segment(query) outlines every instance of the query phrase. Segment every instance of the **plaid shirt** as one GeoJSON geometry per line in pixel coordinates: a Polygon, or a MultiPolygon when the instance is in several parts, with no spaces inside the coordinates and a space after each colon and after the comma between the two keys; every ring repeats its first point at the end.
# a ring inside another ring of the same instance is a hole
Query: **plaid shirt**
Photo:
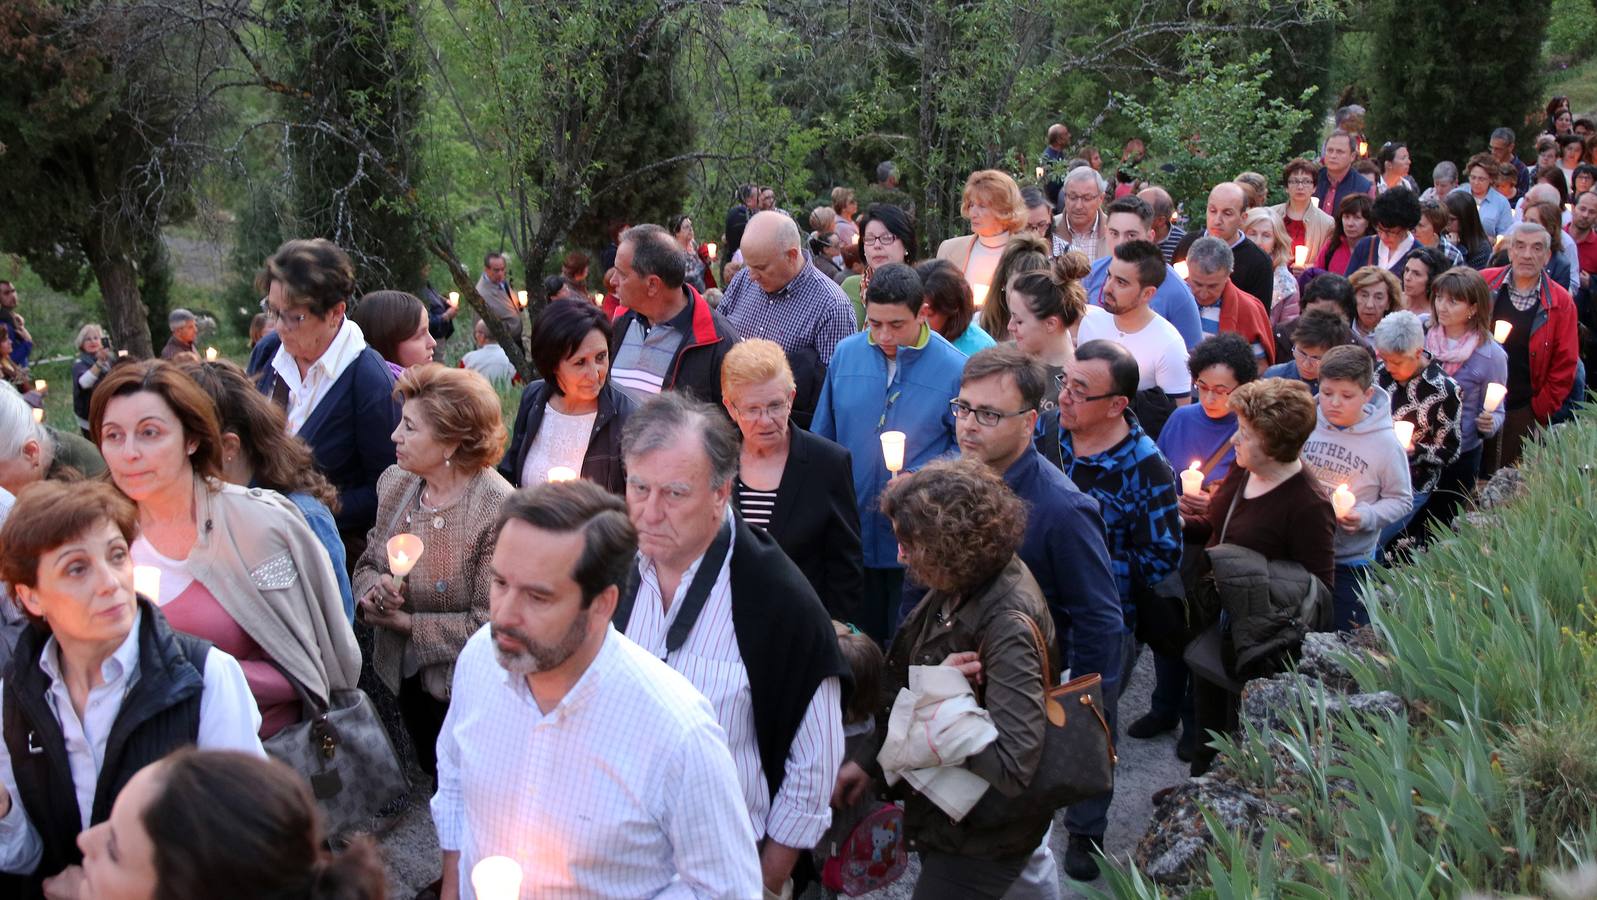
{"type": "Polygon", "coordinates": [[[837,343],[858,330],[852,305],[840,287],[807,262],[796,276],[777,292],[768,293],[752,280],[747,269],[738,272],[726,289],[718,309],[732,324],[742,338],[765,338],[776,342],[790,355],[805,349],[814,349],[822,364],[829,366],[837,343]]]}
{"type": "Polygon", "coordinates": [[[1112,568],[1123,603],[1131,602],[1139,589],[1151,588],[1176,570],[1180,561],[1182,534],[1174,472],[1157,447],[1132,416],[1127,416],[1131,432],[1111,449],[1093,455],[1077,457],[1070,432],[1061,432],[1060,444],[1063,469],[1080,490],[1099,501],[1112,568]]]}

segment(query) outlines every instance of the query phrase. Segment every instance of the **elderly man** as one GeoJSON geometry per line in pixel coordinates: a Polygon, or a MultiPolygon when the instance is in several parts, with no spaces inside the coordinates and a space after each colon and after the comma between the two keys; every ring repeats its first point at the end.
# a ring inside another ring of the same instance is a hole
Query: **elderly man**
{"type": "Polygon", "coordinates": [[[742,249],[745,266],[729,283],[718,308],[742,338],[765,338],[778,343],[786,353],[795,377],[797,392],[793,408],[795,421],[807,428],[837,343],[856,331],[854,314],[847,296],[837,284],[810,264],[798,225],[783,212],[759,212],[750,221],[744,235],[742,249]]]}
{"type": "Polygon", "coordinates": [[[663,394],[644,403],[626,422],[622,448],[627,472],[626,503],[640,543],[636,566],[620,599],[614,619],[628,637],[689,679],[711,702],[727,737],[756,839],[766,890],[781,895],[801,852],[815,847],[830,823],[830,799],[843,752],[841,711],[848,675],[828,613],[804,575],[765,531],[750,528],[734,515],[729,502],[740,459],[738,434],[718,409],[680,394],[663,394]]]}
{"type": "MultiPolygon", "coordinates": [[[[1124,243],[1132,241],[1155,241],[1152,227],[1156,213],[1140,195],[1117,198],[1106,207],[1106,231],[1110,255],[1094,261],[1083,283],[1089,303],[1105,307],[1102,295],[1114,250],[1124,243]]],[[[1187,349],[1194,347],[1204,336],[1196,303],[1189,288],[1172,267],[1166,266],[1166,274],[1148,307],[1172,325],[1180,335],[1187,349]]]]}
{"type": "Polygon", "coordinates": [[[1511,327],[1503,346],[1508,356],[1507,394],[1503,404],[1507,414],[1501,435],[1501,465],[1510,466],[1517,464],[1525,438],[1536,429],[1547,425],[1567,399],[1574,384],[1578,359],[1577,313],[1569,293],[1546,276],[1545,267],[1550,256],[1551,237],[1541,225],[1521,221],[1506,231],[1510,265],[1481,271],[1494,295],[1492,319],[1511,327]]]}
{"type": "Polygon", "coordinates": [[[518,343],[523,339],[523,326],[521,309],[509,278],[507,257],[502,252],[490,252],[484,256],[483,272],[476,285],[476,292],[482,297],[491,313],[498,318],[518,343]]]}
{"type": "MultiPolygon", "coordinates": [[[[1206,212],[1206,235],[1219,239],[1231,249],[1233,260],[1231,279],[1237,288],[1259,299],[1268,310],[1273,293],[1274,265],[1269,257],[1242,232],[1248,194],[1242,186],[1233,182],[1224,182],[1211,189],[1206,212]]],[[[1175,260],[1185,259],[1191,245],[1200,236],[1190,233],[1181,246],[1175,250],[1175,260]]]]}
{"type": "Polygon", "coordinates": [[[1063,182],[1052,172],[1055,168],[1069,159],[1068,150],[1072,137],[1070,129],[1064,123],[1055,123],[1049,127],[1046,137],[1046,145],[1040,157],[1040,163],[1044,168],[1046,177],[1043,183],[1043,190],[1051,207],[1058,207],[1058,196],[1063,182]]]}
{"type": "Polygon", "coordinates": [[[465,354],[460,361],[460,366],[478,372],[491,381],[507,386],[516,379],[517,374],[503,347],[493,341],[483,320],[477,319],[473,329],[473,339],[477,348],[465,354]]]}
{"type": "Polygon", "coordinates": [[[685,258],[680,246],[663,227],[646,223],[623,231],[616,258],[617,296],[628,311],[616,320],[612,336],[610,376],[616,385],[640,402],[661,391],[684,390],[717,405],[721,404],[720,367],[725,354],[738,339],[735,328],[718,312],[712,309],[692,286],[685,283],[685,258]]]}
{"type": "Polygon", "coordinates": [[[1444,160],[1438,163],[1433,167],[1432,178],[1432,186],[1424,191],[1420,196],[1421,204],[1434,203],[1441,204],[1446,196],[1459,186],[1459,171],[1457,165],[1453,162],[1444,160]]]}
{"type": "Polygon", "coordinates": [[[1357,138],[1352,134],[1339,130],[1334,132],[1326,139],[1321,161],[1322,166],[1318,178],[1314,196],[1322,211],[1334,217],[1338,215],[1340,204],[1345,197],[1360,193],[1374,197],[1376,192],[1373,183],[1352,168],[1357,161],[1357,138]]]}
{"type": "Polygon", "coordinates": [[[1138,192],[1137,196],[1149,205],[1152,211],[1152,218],[1149,228],[1149,239],[1158,245],[1166,263],[1173,262],[1175,250],[1186,236],[1186,230],[1175,223],[1176,208],[1172,198],[1165,189],[1155,186],[1150,186],[1138,192]]]}
{"type": "Polygon", "coordinates": [[[453,701],[439,735],[438,787],[430,805],[444,862],[439,896],[452,899],[470,895],[470,872],[485,857],[504,855],[523,863],[522,895],[604,897],[760,897],[756,847],[725,730],[716,722],[714,708],[689,681],[610,626],[633,565],[638,539],[620,499],[585,481],[526,488],[506,499],[497,517],[490,557],[489,622],[467,641],[453,673],[453,701]]]}
{"type": "Polygon", "coordinates": [[[1275,347],[1273,333],[1267,310],[1257,298],[1239,288],[1235,279],[1233,250],[1221,240],[1212,236],[1206,236],[1194,242],[1187,257],[1188,269],[1187,283],[1196,300],[1205,334],[1236,333],[1248,341],[1258,359],[1268,366],[1275,358],[1275,347]]]}
{"type": "Polygon", "coordinates": [[[1063,210],[1055,219],[1054,227],[1056,234],[1068,241],[1074,250],[1093,260],[1107,256],[1109,251],[1105,238],[1106,224],[1101,213],[1106,187],[1103,177],[1090,167],[1083,164],[1071,170],[1065,178],[1057,207],[1062,203],[1063,210]]]}
{"type": "Polygon", "coordinates": [[[197,354],[196,345],[198,325],[195,315],[187,309],[177,308],[169,312],[168,325],[171,336],[163,348],[159,358],[165,360],[171,360],[184,353],[197,354]]]}

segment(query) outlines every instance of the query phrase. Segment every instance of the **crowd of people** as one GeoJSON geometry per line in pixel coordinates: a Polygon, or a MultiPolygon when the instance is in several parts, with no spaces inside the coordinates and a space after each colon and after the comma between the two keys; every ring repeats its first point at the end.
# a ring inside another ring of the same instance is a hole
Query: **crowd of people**
{"type": "Polygon", "coordinates": [[[198,353],[196,315],[176,309],[159,359],[117,355],[94,323],[77,332],[71,374],[73,429],[45,424],[15,286],[0,281],[0,662],[0,881],[25,898],[196,897],[386,897],[383,868],[369,839],[326,850],[335,784],[292,752],[329,712],[363,693],[387,711],[387,734],[415,754],[442,852],[433,896],[660,896],[792,898],[814,882],[838,892],[897,878],[911,849],[921,858],[915,898],[1058,897],[1054,828],[1068,831],[1062,869],[1077,880],[1097,878],[1114,788],[1056,811],[1021,802],[1041,768],[1050,721],[1043,692],[1058,679],[1096,676],[1106,732],[1142,740],[1180,728],[1175,753],[1201,776],[1216,759],[1207,734],[1235,732],[1242,683],[1290,667],[1308,631],[1350,631],[1371,621],[1362,586],[1376,565],[1408,557],[1447,528],[1483,479],[1583,402],[1597,242],[1597,137],[1565,108],[1552,109],[1533,165],[1517,157],[1514,131],[1498,127],[1475,157],[1438,163],[1422,194],[1401,141],[1368,148],[1359,109],[1272,179],[1250,172],[1179,199],[1130,168],[1145,150],[1128,142],[1119,173],[1055,124],[1032,179],[993,169],[970,174],[959,206],[970,230],[930,248],[890,162],[866,192],[839,187],[810,211],[782,212],[770,187],[741,186],[717,248],[687,216],[620,229],[599,259],[569,253],[530,320],[502,253],[488,253],[476,288],[497,330],[522,345],[536,372],[506,422],[499,395],[522,380],[483,319],[458,367],[441,358],[461,303],[431,290],[359,292],[350,256],[326,239],[289,240],[262,264],[248,365],[198,353]],[[1149,710],[1123,709],[1119,696],[1145,647],[1157,680],[1149,710]],[[509,895],[489,886],[509,866],[509,895]]]}

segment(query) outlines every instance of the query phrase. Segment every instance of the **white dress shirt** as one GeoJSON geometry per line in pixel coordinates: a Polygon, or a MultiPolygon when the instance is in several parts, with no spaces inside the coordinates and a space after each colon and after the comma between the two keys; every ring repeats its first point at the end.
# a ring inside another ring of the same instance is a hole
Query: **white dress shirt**
{"type": "Polygon", "coordinates": [[[339,331],[327,349],[305,372],[302,379],[297,363],[285,345],[281,345],[272,360],[272,366],[289,391],[289,400],[286,412],[289,434],[297,434],[331,387],[367,346],[361,328],[345,316],[339,331]]]}
{"type": "Polygon", "coordinates": [[[1375,265],[1381,268],[1390,270],[1396,262],[1405,258],[1415,245],[1415,241],[1411,233],[1395,250],[1389,249],[1387,245],[1377,237],[1376,242],[1376,258],[1375,265]]]}
{"type": "MultiPolygon", "coordinates": [[[[51,681],[46,698],[62,730],[83,829],[89,828],[97,784],[109,736],[126,696],[139,678],[139,630],[143,613],[137,612],[127,638],[101,666],[102,683],[89,692],[81,721],[75,711],[58,662],[58,646],[53,636],[47,641],[38,664],[51,681]]],[[[257,734],[262,720],[238,662],[228,654],[212,646],[206,657],[196,746],[203,749],[231,749],[266,757],[257,734]]],[[[11,810],[0,821],[0,872],[31,873],[39,863],[43,849],[41,838],[20,803],[8,746],[0,740],[0,785],[11,794],[11,810]]]]}
{"type": "Polygon", "coordinates": [[[594,661],[552,711],[541,712],[523,676],[510,674],[497,661],[488,625],[470,637],[456,664],[450,708],[438,739],[438,790],[430,803],[441,849],[459,852],[459,881],[462,900],[475,897],[469,874],[479,860],[496,854],[511,857],[523,867],[522,897],[581,898],[760,898],[762,882],[755,839],[745,816],[724,735],[705,699],[684,679],[610,627],[594,661]]]}
{"type": "Polygon", "coordinates": [[[703,556],[684,573],[668,610],[664,607],[653,561],[639,554],[640,586],[626,631],[631,640],[682,674],[709,699],[726,735],[756,837],[768,837],[789,848],[813,849],[831,822],[830,799],[843,754],[840,683],[837,677],[824,678],[812,696],[789,751],[782,785],[773,802],[763,769],[755,732],[751,688],[734,631],[731,605],[730,566],[735,546],[731,546],[699,617],[681,648],[667,657],[665,640],[703,556]]]}

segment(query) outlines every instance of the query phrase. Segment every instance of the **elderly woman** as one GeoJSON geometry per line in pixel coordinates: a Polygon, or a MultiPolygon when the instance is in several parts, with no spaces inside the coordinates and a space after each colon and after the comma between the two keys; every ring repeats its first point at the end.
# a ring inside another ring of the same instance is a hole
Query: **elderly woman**
{"type": "Polygon", "coordinates": [[[920,262],[914,267],[922,280],[925,301],[920,311],[920,318],[968,357],[980,350],[996,343],[974,320],[976,310],[971,287],[956,265],[946,260],[938,259],[920,262]]]}
{"type": "Polygon", "coordinates": [[[1011,239],[1005,247],[994,274],[993,288],[988,293],[979,318],[983,330],[990,335],[1008,334],[1010,311],[1006,287],[1018,276],[1030,272],[1049,270],[1055,257],[1050,254],[1049,244],[1034,233],[1024,233],[1011,239]]]}
{"type": "Polygon", "coordinates": [[[1368,349],[1373,350],[1373,335],[1375,327],[1388,314],[1401,308],[1402,300],[1401,286],[1396,275],[1385,268],[1371,265],[1362,267],[1350,273],[1348,279],[1353,291],[1356,314],[1350,325],[1354,339],[1368,349]]]}
{"type": "MultiPolygon", "coordinates": [[[[1206,515],[1190,525],[1187,536],[1211,548],[1223,542],[1257,552],[1268,560],[1298,563],[1330,590],[1334,576],[1333,538],[1335,525],[1332,505],[1298,455],[1316,425],[1316,405],[1305,384],[1284,379],[1268,378],[1241,385],[1230,394],[1229,407],[1237,416],[1232,467],[1209,499],[1206,515]]],[[[1238,730],[1238,695],[1227,685],[1213,681],[1194,671],[1195,726],[1199,735],[1213,730],[1227,735],[1238,730]]],[[[1195,777],[1208,772],[1218,752],[1206,743],[1195,750],[1190,771],[1195,777]]]]}
{"type": "Polygon", "coordinates": [[[513,487],[495,470],[505,439],[497,393],[479,373],[431,364],[405,373],[395,389],[404,402],[401,422],[392,435],[399,461],[380,478],[377,522],[354,569],[353,585],[362,618],[376,629],[373,666],[380,679],[398,698],[400,711],[424,771],[436,774],[435,743],[448,707],[454,662],[468,638],[488,620],[492,530],[502,501],[513,487]],[[423,551],[408,576],[394,577],[386,547],[389,538],[409,533],[422,539],[423,551]]]}
{"type": "MultiPolygon", "coordinates": [[[[1330,215],[1321,210],[1314,201],[1314,189],[1317,183],[1319,166],[1311,160],[1298,158],[1291,161],[1283,168],[1282,181],[1287,193],[1287,201],[1270,208],[1281,222],[1290,239],[1291,248],[1302,246],[1307,248],[1306,260],[1312,263],[1319,258],[1321,249],[1334,230],[1336,223],[1330,215]]],[[[1289,259],[1296,258],[1289,252],[1289,259]]]]}
{"type": "MultiPolygon", "coordinates": [[[[981,699],[998,736],[961,766],[986,781],[994,798],[1021,796],[1037,771],[1044,743],[1043,685],[1052,678],[1053,622],[1036,581],[1017,555],[1027,519],[1024,505],[987,466],[972,460],[937,462],[894,480],[883,494],[883,510],[891,520],[910,577],[931,589],[904,620],[890,646],[876,703],[877,729],[863,740],[839,772],[836,799],[851,801],[883,775],[877,757],[885,737],[889,712],[901,688],[908,687],[910,666],[956,665],[981,688],[981,699]],[[1039,648],[1032,628],[1043,634],[1044,646],[1039,648]]],[[[904,811],[907,834],[920,852],[921,874],[915,897],[1001,897],[1013,885],[1050,831],[1051,814],[1019,815],[984,824],[954,821],[928,796],[906,790],[904,811]]]]}
{"type": "Polygon", "coordinates": [[[950,261],[958,267],[972,288],[978,305],[982,305],[991,286],[995,285],[995,273],[1008,239],[1025,231],[1026,209],[1017,184],[1007,173],[992,169],[976,171],[968,177],[962,195],[960,213],[971,222],[971,234],[945,240],[938,248],[936,257],[950,261]]]}
{"type": "Polygon", "coordinates": [[[385,290],[364,294],[350,314],[350,320],[359,327],[368,345],[382,356],[396,380],[408,368],[432,362],[437,341],[432,337],[426,306],[419,298],[406,292],[385,290]]]}
{"type": "Polygon", "coordinates": [[[289,499],[300,511],[331,560],[347,620],[354,621],[354,602],[346,564],[346,551],[340,539],[333,515],[338,507],[338,495],[326,478],[314,467],[310,450],[302,440],[286,432],[282,411],[255,390],[242,370],[229,361],[183,363],[182,370],[209,396],[216,410],[221,430],[222,476],[227,483],[275,491],[289,499]]]}
{"type": "Polygon", "coordinates": [[[1383,547],[1415,519],[1437,487],[1443,470],[1459,458],[1461,438],[1461,394],[1459,385],[1425,349],[1425,330],[1418,316],[1407,310],[1400,310],[1384,317],[1373,333],[1377,356],[1376,383],[1390,395],[1392,421],[1413,423],[1413,437],[1406,448],[1414,501],[1409,514],[1384,529],[1378,543],[1383,547]]]}
{"type": "Polygon", "coordinates": [[[1245,236],[1269,256],[1273,267],[1272,297],[1269,306],[1270,321],[1274,327],[1285,327],[1300,315],[1298,282],[1291,269],[1293,263],[1292,250],[1289,237],[1277,215],[1269,209],[1255,206],[1245,214],[1243,231],[1245,236]]]}
{"type": "Polygon", "coordinates": [[[1373,202],[1371,215],[1376,234],[1366,236],[1355,245],[1345,271],[1350,272],[1366,266],[1377,266],[1400,276],[1409,250],[1415,246],[1413,230],[1421,220],[1421,210],[1415,193],[1404,186],[1381,193],[1373,202]]]}
{"type": "Polygon", "coordinates": [[[1440,251],[1417,244],[1408,254],[1400,274],[1403,300],[1401,306],[1419,317],[1422,324],[1427,327],[1431,311],[1430,288],[1435,277],[1450,267],[1447,257],[1440,251]]]}
{"type": "Polygon", "coordinates": [[[864,322],[864,298],[867,293],[872,273],[883,266],[893,263],[912,264],[919,258],[919,248],[911,216],[899,207],[887,204],[871,204],[859,224],[858,245],[865,268],[864,274],[847,277],[841,285],[855,309],[857,323],[862,327],[864,322]]]}
{"type": "Polygon", "coordinates": [[[10,385],[0,384],[0,488],[19,496],[23,488],[40,480],[74,480],[102,475],[106,468],[98,450],[93,444],[76,434],[34,421],[33,410],[10,385]]]}
{"type": "Polygon", "coordinates": [[[1512,211],[1506,198],[1492,188],[1500,167],[1489,153],[1479,153],[1469,159],[1464,167],[1468,191],[1457,191],[1476,206],[1481,224],[1489,241],[1508,230],[1513,222],[1512,211]]]}
{"type": "Polygon", "coordinates": [[[138,533],[130,548],[134,562],[149,569],[156,584],[150,597],[177,630],[206,639],[239,660],[261,713],[263,739],[300,720],[302,707],[295,685],[317,700],[327,702],[332,691],[354,688],[361,659],[341,604],[337,578],[328,555],[294,504],[276,493],[229,484],[223,478],[223,444],[216,409],[209,396],[174,363],[151,361],[118,365],[99,383],[91,404],[91,422],[115,486],[136,504],[138,533]]]}
{"type": "Polygon", "coordinates": [[[230,900],[336,900],[381,900],[386,896],[384,869],[370,838],[360,838],[338,853],[329,852],[316,802],[304,778],[283,764],[236,752],[185,749],[142,769],[122,790],[107,820],[87,830],[79,840],[84,853],[83,872],[91,898],[164,898],[213,896],[221,884],[230,900]]]}
{"type": "Polygon", "coordinates": [[[387,436],[398,421],[398,411],[392,397],[394,375],[382,355],[367,344],[362,329],[345,315],[355,289],[354,266],[345,251],[326,239],[288,240],[268,260],[254,287],[265,296],[266,311],[277,327],[252,352],[249,369],[262,393],[284,406],[289,430],[310,445],[316,465],[339,491],[338,527],[347,547],[355,554],[376,516],[376,480],[394,461],[394,446],[387,436]]]}
{"type": "Polygon", "coordinates": [[[1425,336],[1425,351],[1459,387],[1459,458],[1445,467],[1425,514],[1441,527],[1449,527],[1461,501],[1473,495],[1481,461],[1483,439],[1494,435],[1503,424],[1507,404],[1499,402],[1495,411],[1485,411],[1484,396],[1489,384],[1507,385],[1509,371],[1506,350],[1492,338],[1492,299],[1485,280],[1472,268],[1453,268],[1437,276],[1432,284],[1432,326],[1425,336]]]}
{"type": "Polygon", "coordinates": [[[86,438],[90,437],[88,430],[89,401],[94,386],[109,369],[115,359],[105,341],[105,335],[99,324],[89,323],[81,327],[75,339],[75,345],[79,354],[74,360],[71,371],[73,412],[81,432],[86,438]]]}
{"type": "Polygon", "coordinates": [[[0,743],[0,872],[22,876],[22,896],[102,896],[84,888],[78,832],[105,821],[117,796],[140,769],[184,745],[240,750],[264,756],[257,732],[261,720],[238,662],[225,651],[174,631],[151,598],[136,595],[131,547],[138,517],[134,505],[107,484],[43,482],[24,490],[0,531],[0,579],[9,583],[17,603],[36,626],[23,633],[0,694],[5,736],[0,743]]]}
{"type": "Polygon", "coordinates": [[[835,620],[851,621],[858,607],[863,583],[863,563],[859,517],[853,486],[850,452],[838,444],[791,425],[789,418],[795,392],[794,378],[780,345],[764,339],[749,339],[735,345],[724,360],[720,376],[725,407],[742,435],[739,470],[734,485],[733,504],[746,523],[764,527],[805,575],[835,620]]]}
{"type": "Polygon", "coordinates": [[[611,322],[596,306],[574,301],[560,301],[547,306],[534,323],[531,337],[532,361],[545,378],[529,385],[522,395],[508,451],[498,470],[512,485],[523,487],[545,482],[552,468],[563,467],[620,495],[624,489],[624,471],[621,452],[621,433],[625,422],[637,404],[609,381],[611,322]]]}
{"type": "Polygon", "coordinates": [[[686,215],[678,214],[667,220],[667,229],[685,255],[685,281],[701,292],[718,286],[714,276],[714,261],[710,258],[707,245],[697,242],[692,218],[686,215]]]}

